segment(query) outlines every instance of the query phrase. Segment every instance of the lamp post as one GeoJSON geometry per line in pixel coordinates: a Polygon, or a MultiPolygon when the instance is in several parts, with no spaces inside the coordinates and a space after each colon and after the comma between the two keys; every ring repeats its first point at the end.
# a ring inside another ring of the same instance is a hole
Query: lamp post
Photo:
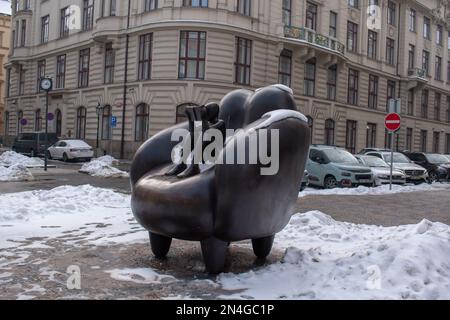
{"type": "Polygon", "coordinates": [[[99,136],[100,116],[102,112],[103,108],[99,102],[96,108],[97,118],[97,136],[96,147],[98,153],[99,143],[99,136]]]}
{"type": "Polygon", "coordinates": [[[46,102],[45,123],[45,157],[44,170],[47,171],[48,169],[48,152],[47,150],[49,146],[48,143],[48,128],[49,114],[48,110],[49,104],[49,93],[52,89],[53,85],[52,79],[47,77],[45,77],[41,79],[40,84],[40,88],[44,91],[46,92],[46,102]]]}

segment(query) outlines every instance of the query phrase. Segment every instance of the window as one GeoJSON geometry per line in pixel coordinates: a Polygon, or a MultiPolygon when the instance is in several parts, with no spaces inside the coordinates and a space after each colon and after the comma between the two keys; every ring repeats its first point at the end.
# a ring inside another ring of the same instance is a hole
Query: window
{"type": "Polygon", "coordinates": [[[101,129],[102,127],[101,139],[104,140],[110,140],[111,138],[111,115],[112,117],[111,110],[111,106],[107,105],[103,107],[102,112],[102,124],[101,129]]]}
{"type": "Polygon", "coordinates": [[[359,0],[348,0],[348,5],[351,7],[355,8],[359,8],[359,0]]]}
{"type": "Polygon", "coordinates": [[[57,109],[55,113],[56,124],[56,128],[55,131],[58,137],[61,137],[62,133],[62,114],[60,109],[57,109]]]}
{"type": "Polygon", "coordinates": [[[368,101],[369,105],[367,106],[371,109],[377,109],[378,101],[378,77],[373,75],[369,75],[369,94],[368,101]]]}
{"type": "Polygon", "coordinates": [[[450,51],[450,32],[448,32],[448,41],[447,42],[448,48],[450,51]]]}
{"type": "Polygon", "coordinates": [[[387,83],[387,92],[386,111],[389,112],[390,112],[389,108],[390,102],[391,99],[395,99],[396,97],[396,82],[391,80],[388,80],[387,83]]]}
{"type": "Polygon", "coordinates": [[[79,66],[78,83],[78,87],[81,88],[88,87],[89,83],[89,78],[90,58],[90,49],[82,49],[84,50],[80,50],[79,59],[79,66]]]}
{"type": "Polygon", "coordinates": [[[42,90],[40,86],[40,84],[41,80],[45,77],[46,71],[46,60],[40,60],[39,62],[38,60],[37,73],[37,92],[41,92],[42,90]]]}
{"type": "Polygon", "coordinates": [[[446,134],[446,145],[445,152],[446,154],[450,154],[450,134],[446,134]]]}
{"type": "Polygon", "coordinates": [[[8,111],[5,111],[4,118],[5,116],[4,123],[4,135],[7,136],[9,135],[9,127],[10,115],[8,111]]]}
{"type": "Polygon", "coordinates": [[[11,73],[11,68],[7,68],[6,71],[6,87],[7,85],[6,92],[6,97],[10,97],[11,95],[11,89],[12,85],[11,80],[12,80],[11,73]]]}
{"type": "Polygon", "coordinates": [[[442,79],[442,58],[438,56],[436,56],[435,65],[435,80],[441,81],[442,79]]]}
{"type": "Polygon", "coordinates": [[[291,25],[292,15],[292,0],[283,0],[282,5],[283,21],[284,25],[290,26],[291,25]]]}
{"type": "Polygon", "coordinates": [[[356,152],[356,148],[357,128],[357,122],[353,120],[347,120],[346,125],[346,148],[350,153],[355,154],[356,152]]]}
{"type": "Polygon", "coordinates": [[[42,119],[41,110],[39,109],[38,108],[35,112],[35,120],[34,129],[37,133],[38,132],[42,130],[42,119]]]}
{"type": "Polygon", "coordinates": [[[424,89],[422,91],[421,108],[421,116],[422,118],[427,119],[428,117],[428,100],[429,94],[428,90],[424,89]]]}
{"type": "Polygon", "coordinates": [[[292,76],[291,78],[292,68],[292,51],[285,49],[281,53],[279,61],[279,83],[291,87],[291,82],[292,76]]]}
{"type": "Polygon", "coordinates": [[[149,106],[146,104],[140,104],[136,107],[135,126],[135,141],[139,142],[143,142],[147,140],[148,139],[149,127],[149,106]]]}
{"type": "Polygon", "coordinates": [[[407,128],[406,133],[406,150],[411,151],[413,151],[412,145],[413,143],[413,129],[411,128],[407,128]]]}
{"type": "Polygon", "coordinates": [[[311,144],[313,143],[314,129],[314,120],[311,116],[307,116],[308,124],[309,129],[310,127],[310,131],[311,135],[310,134],[311,140],[311,144]]]}
{"type": "Polygon", "coordinates": [[[79,139],[85,139],[86,133],[86,112],[87,112],[85,107],[80,107],[77,109],[76,134],[76,138],[79,139]]]}
{"type": "Polygon", "coordinates": [[[41,43],[47,43],[49,40],[49,28],[50,16],[48,15],[46,16],[41,18],[41,43]]]}
{"type": "Polygon", "coordinates": [[[434,120],[439,121],[440,121],[441,105],[441,94],[437,92],[435,92],[435,96],[434,111],[434,120]]]}
{"type": "Polygon", "coordinates": [[[389,25],[395,26],[396,24],[396,3],[392,1],[388,1],[387,16],[387,20],[389,25]]]}
{"type": "Polygon", "coordinates": [[[409,46],[408,57],[408,67],[409,69],[413,69],[415,66],[415,46],[410,44],[409,46]]]}
{"type": "Polygon", "coordinates": [[[376,59],[377,57],[377,33],[371,30],[369,30],[368,33],[368,48],[367,53],[368,57],[372,59],[376,59]]]}
{"type": "Polygon", "coordinates": [[[327,119],[325,122],[325,142],[324,140],[325,145],[334,145],[335,143],[335,121],[332,119],[327,119]]]}
{"type": "Polygon", "coordinates": [[[431,23],[429,18],[425,17],[424,16],[423,33],[423,37],[428,40],[431,40],[431,23]]]}
{"type": "Polygon", "coordinates": [[[349,69],[348,86],[348,103],[352,105],[356,105],[358,104],[358,100],[359,80],[359,73],[358,71],[353,69],[349,69]]]}
{"type": "Polygon", "coordinates": [[[252,52],[252,41],[244,38],[236,37],[236,51],[235,74],[235,81],[237,84],[250,85],[251,80],[250,76],[251,72],[252,52]]]}
{"type": "Polygon", "coordinates": [[[112,46],[112,43],[108,43],[105,47],[105,56],[104,77],[104,83],[106,84],[110,84],[114,82],[114,77],[115,57],[115,52],[112,46]]]}
{"type": "Polygon", "coordinates": [[[367,128],[366,143],[366,147],[368,148],[372,148],[376,147],[376,141],[377,125],[373,123],[367,123],[367,128]]]}
{"type": "Polygon", "coordinates": [[[24,0],[24,10],[29,10],[31,7],[31,0],[24,0]]]}
{"type": "Polygon", "coordinates": [[[144,9],[146,12],[149,11],[156,10],[158,7],[158,0],[145,0],[145,5],[144,9]]]}
{"type": "Polygon", "coordinates": [[[336,100],[337,84],[337,64],[333,65],[328,68],[327,83],[327,99],[332,100],[336,100]]]}
{"type": "Polygon", "coordinates": [[[450,83],[450,61],[448,61],[447,64],[447,83],[450,83]]]}
{"type": "Polygon", "coordinates": [[[56,89],[61,89],[65,88],[65,83],[66,63],[66,56],[65,54],[63,55],[59,55],[57,58],[56,77],[56,89]]]}
{"type": "Polygon", "coordinates": [[[26,45],[26,20],[22,20],[21,23],[21,35],[20,46],[23,47],[26,45]]]}
{"type": "Polygon", "coordinates": [[[208,7],[208,0],[183,0],[183,6],[198,7],[208,7]]]}
{"type": "Polygon", "coordinates": [[[433,153],[440,153],[440,132],[433,132],[433,153]]]}
{"type": "Polygon", "coordinates": [[[426,75],[428,76],[430,75],[429,64],[430,57],[429,56],[429,52],[425,50],[423,50],[422,61],[422,69],[424,70],[426,75]]]}
{"type": "Polygon", "coordinates": [[[23,129],[23,122],[22,122],[24,118],[23,115],[23,111],[21,110],[19,110],[17,114],[17,132],[18,134],[22,133],[23,129]]]}
{"type": "Polygon", "coordinates": [[[153,41],[153,33],[142,35],[139,38],[139,53],[138,76],[138,80],[147,80],[151,78],[152,57],[153,41]]]}
{"type": "Polygon", "coordinates": [[[347,28],[347,50],[350,52],[357,52],[357,47],[358,41],[357,43],[358,35],[358,25],[352,22],[348,21],[347,28]]]}
{"type": "Polygon", "coordinates": [[[19,95],[23,95],[24,94],[25,84],[25,80],[26,72],[22,65],[20,65],[19,68],[19,91],[19,95]]]}
{"type": "Polygon", "coordinates": [[[414,116],[415,97],[415,93],[414,89],[410,89],[409,91],[408,89],[408,98],[407,111],[408,115],[414,116]]]}
{"type": "Polygon", "coordinates": [[[93,28],[94,12],[94,0],[83,0],[83,22],[82,29],[85,30],[89,30],[93,28]]]}
{"type": "Polygon", "coordinates": [[[329,36],[336,38],[337,36],[337,22],[338,24],[337,17],[337,13],[330,11],[330,15],[329,30],[329,36]]]}
{"type": "Polygon", "coordinates": [[[200,79],[205,79],[205,70],[206,48],[206,32],[181,31],[181,36],[180,51],[179,66],[179,78],[200,79]]]}
{"type": "Polygon", "coordinates": [[[436,44],[441,45],[442,47],[443,41],[443,27],[441,25],[437,25],[436,34],[436,44]]]}
{"type": "Polygon", "coordinates": [[[307,2],[306,5],[306,28],[313,29],[311,30],[316,30],[317,28],[317,16],[318,10],[317,5],[314,4],[310,2],[307,2]]]}
{"type": "Polygon", "coordinates": [[[450,96],[447,96],[446,103],[447,101],[447,122],[450,123],[450,96]]]}
{"type": "Polygon", "coordinates": [[[117,10],[117,1],[115,0],[110,0],[110,14],[108,15],[112,16],[116,16],[117,10]]]}
{"type": "Polygon", "coordinates": [[[19,46],[19,42],[20,22],[18,19],[16,22],[16,27],[14,33],[13,31],[14,38],[13,36],[14,42],[14,48],[19,46]]]}
{"type": "Polygon", "coordinates": [[[251,14],[251,0],[237,0],[237,12],[243,15],[250,16],[251,14]]]}
{"type": "Polygon", "coordinates": [[[315,58],[309,60],[305,63],[305,67],[304,88],[304,94],[307,96],[315,96],[315,91],[316,71],[316,62],[315,58]]]}
{"type": "Polygon", "coordinates": [[[64,37],[68,36],[70,31],[69,27],[70,19],[70,11],[69,7],[67,7],[61,10],[60,32],[60,37],[64,37]]]}
{"type": "Polygon", "coordinates": [[[392,38],[387,38],[386,41],[386,62],[391,65],[394,65],[395,61],[395,40],[391,39],[392,38]]]}

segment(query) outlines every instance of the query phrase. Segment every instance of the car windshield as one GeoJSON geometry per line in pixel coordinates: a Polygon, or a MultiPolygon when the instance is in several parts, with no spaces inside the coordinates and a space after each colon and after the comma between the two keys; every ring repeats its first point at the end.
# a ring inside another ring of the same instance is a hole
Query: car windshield
{"type": "Polygon", "coordinates": [[[448,163],[450,162],[448,158],[446,156],[438,154],[427,154],[426,157],[429,162],[433,164],[441,164],[448,163]]]}
{"type": "Polygon", "coordinates": [[[329,149],[325,151],[327,156],[331,162],[340,163],[346,163],[359,164],[358,160],[350,153],[344,150],[340,149],[329,149]]]}
{"type": "MultiPolygon", "coordinates": [[[[404,155],[400,153],[394,153],[393,158],[393,163],[410,163],[410,160],[404,155]]],[[[385,152],[384,157],[387,163],[391,163],[391,155],[390,153],[386,153],[385,152]]]]}
{"type": "Polygon", "coordinates": [[[389,167],[389,166],[386,162],[379,158],[370,156],[371,157],[364,157],[362,158],[366,164],[370,167],[389,167]]]}
{"type": "Polygon", "coordinates": [[[84,147],[82,148],[91,147],[88,144],[83,141],[79,140],[69,140],[71,141],[67,141],[67,144],[72,147],[84,147]]]}

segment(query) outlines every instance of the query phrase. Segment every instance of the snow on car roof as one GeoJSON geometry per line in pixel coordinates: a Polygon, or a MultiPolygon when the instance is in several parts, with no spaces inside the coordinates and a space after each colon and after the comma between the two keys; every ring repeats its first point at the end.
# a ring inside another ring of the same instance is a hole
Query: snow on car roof
{"type": "Polygon", "coordinates": [[[77,147],[90,147],[87,143],[81,140],[62,140],[65,142],[70,146],[77,147]]]}

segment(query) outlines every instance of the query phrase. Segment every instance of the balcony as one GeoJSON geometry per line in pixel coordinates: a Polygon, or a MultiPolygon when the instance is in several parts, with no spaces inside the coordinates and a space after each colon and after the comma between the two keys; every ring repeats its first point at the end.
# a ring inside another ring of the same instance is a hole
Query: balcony
{"type": "Polygon", "coordinates": [[[341,55],[345,55],[345,46],[334,38],[316,33],[316,31],[303,27],[299,27],[285,26],[284,31],[285,37],[301,41],[318,47],[341,55]]]}
{"type": "Polygon", "coordinates": [[[408,85],[408,89],[412,89],[415,88],[419,89],[428,83],[428,78],[426,72],[426,70],[419,68],[412,68],[408,69],[408,78],[409,82],[408,85]]]}

